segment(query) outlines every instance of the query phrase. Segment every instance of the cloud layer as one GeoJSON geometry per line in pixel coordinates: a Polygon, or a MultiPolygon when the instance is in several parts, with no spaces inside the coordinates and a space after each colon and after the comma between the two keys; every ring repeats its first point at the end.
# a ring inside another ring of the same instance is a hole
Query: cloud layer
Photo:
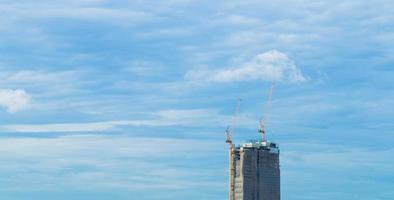
{"type": "Polygon", "coordinates": [[[294,83],[307,81],[305,77],[297,67],[294,62],[294,61],[289,58],[288,55],[277,50],[271,50],[257,55],[250,61],[245,63],[239,67],[225,69],[215,70],[207,70],[191,71],[186,75],[186,79],[197,81],[229,82],[238,81],[260,81],[283,82],[294,83]]]}
{"type": "Polygon", "coordinates": [[[0,106],[5,107],[7,111],[8,112],[12,113],[17,112],[26,108],[30,103],[30,96],[23,90],[18,89],[16,90],[2,89],[4,90],[0,90],[0,106]]]}
{"type": "Polygon", "coordinates": [[[218,165],[213,166],[208,170],[195,165],[191,160],[198,160],[202,157],[213,159],[217,152],[224,151],[222,147],[211,141],[180,139],[152,138],[134,138],[119,136],[103,136],[94,135],[90,136],[79,136],[52,138],[10,138],[0,140],[0,175],[6,177],[7,189],[15,191],[50,191],[68,188],[79,190],[108,190],[112,193],[117,193],[110,190],[126,189],[135,193],[141,190],[173,191],[186,190],[192,191],[199,187],[211,191],[221,187],[221,182],[214,179],[222,170],[218,165]],[[174,160],[170,163],[162,162],[164,160],[174,160]],[[4,176],[11,173],[17,176],[4,176]],[[192,155],[188,152],[200,152],[192,155]],[[172,148],[167,147],[170,143],[172,148]],[[38,179],[40,184],[36,184],[38,179]],[[34,187],[24,187],[29,185],[34,187]]]}
{"type": "Polygon", "coordinates": [[[0,108],[0,199],[48,199],[128,199],[137,195],[139,200],[166,199],[226,199],[227,157],[224,130],[233,115],[236,97],[243,100],[233,142],[257,138],[256,128],[265,100],[265,91],[272,82],[280,82],[274,93],[268,128],[270,140],[278,142],[281,147],[281,170],[283,181],[283,199],[301,200],[316,199],[391,199],[394,195],[391,189],[394,181],[391,158],[393,153],[393,97],[394,64],[393,3],[387,0],[377,2],[359,1],[279,1],[263,2],[254,0],[240,1],[187,1],[171,0],[163,2],[90,0],[28,1],[3,0],[0,4],[0,89],[13,89],[8,92],[14,95],[16,89],[22,89],[33,98],[29,107],[35,111],[8,114],[9,104],[17,102],[14,97],[5,99],[2,93],[0,108]],[[309,84],[287,84],[305,82],[309,84]]]}
{"type": "MultiPolygon", "coordinates": [[[[219,125],[220,127],[230,120],[228,116],[219,114],[213,110],[192,109],[190,110],[163,110],[153,114],[153,119],[137,120],[118,120],[83,123],[64,123],[42,124],[16,124],[0,125],[0,132],[36,133],[40,133],[71,132],[97,132],[114,130],[123,126],[136,127],[174,126],[203,126],[215,127],[219,125]]],[[[248,116],[244,115],[240,115],[238,121],[238,126],[253,126],[255,121],[248,116]]]]}

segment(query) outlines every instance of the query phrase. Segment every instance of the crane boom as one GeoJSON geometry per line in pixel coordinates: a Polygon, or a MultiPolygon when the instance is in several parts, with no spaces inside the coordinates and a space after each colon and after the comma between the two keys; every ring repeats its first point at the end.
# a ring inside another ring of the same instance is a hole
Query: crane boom
{"type": "Polygon", "coordinates": [[[231,121],[231,125],[227,126],[226,131],[226,143],[228,143],[232,145],[232,135],[235,129],[236,124],[237,120],[237,117],[240,111],[241,101],[240,97],[237,101],[237,105],[235,110],[235,114],[233,116],[231,121]]]}
{"type": "Polygon", "coordinates": [[[269,111],[270,107],[271,109],[272,101],[272,96],[274,87],[274,83],[273,85],[271,85],[268,95],[267,101],[264,108],[264,113],[259,123],[259,132],[261,133],[261,137],[262,141],[266,141],[266,129],[265,129],[268,117],[269,111]]]}

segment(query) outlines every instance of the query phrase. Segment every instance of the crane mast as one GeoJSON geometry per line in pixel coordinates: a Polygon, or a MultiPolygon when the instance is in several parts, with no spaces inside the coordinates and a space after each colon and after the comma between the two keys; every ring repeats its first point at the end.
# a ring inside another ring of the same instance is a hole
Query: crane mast
{"type": "Polygon", "coordinates": [[[234,131],[236,125],[237,115],[239,114],[240,110],[241,99],[238,99],[237,101],[237,105],[236,107],[234,116],[233,116],[231,121],[231,125],[227,126],[226,131],[226,143],[229,143],[227,144],[232,145],[232,135],[234,131]]]}
{"type": "Polygon", "coordinates": [[[231,122],[231,125],[227,126],[226,131],[226,142],[229,146],[228,152],[229,156],[229,200],[234,200],[233,192],[232,192],[234,189],[234,182],[232,176],[233,178],[234,172],[233,149],[234,147],[232,141],[232,135],[234,131],[236,124],[237,116],[239,113],[240,109],[241,99],[238,99],[237,104],[234,115],[231,122]]]}

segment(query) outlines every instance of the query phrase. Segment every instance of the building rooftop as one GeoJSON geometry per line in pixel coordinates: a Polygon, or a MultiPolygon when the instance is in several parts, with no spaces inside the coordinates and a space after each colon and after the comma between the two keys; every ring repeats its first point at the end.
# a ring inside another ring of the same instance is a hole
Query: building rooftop
{"type": "Polygon", "coordinates": [[[251,140],[249,141],[241,144],[236,148],[243,150],[241,149],[250,148],[260,148],[268,150],[271,153],[279,153],[279,148],[277,144],[273,142],[269,141],[255,140],[251,140]]]}

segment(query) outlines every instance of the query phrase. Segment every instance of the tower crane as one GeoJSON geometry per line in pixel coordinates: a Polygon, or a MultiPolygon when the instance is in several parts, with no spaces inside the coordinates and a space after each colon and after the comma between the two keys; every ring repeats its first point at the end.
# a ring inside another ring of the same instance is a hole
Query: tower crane
{"type": "Polygon", "coordinates": [[[232,135],[234,131],[236,124],[237,117],[240,111],[241,99],[238,99],[237,104],[234,115],[232,118],[231,123],[226,129],[226,142],[229,146],[229,150],[228,148],[229,154],[229,200],[234,200],[233,192],[231,191],[234,191],[234,183],[233,179],[234,171],[233,148],[234,148],[232,140],[232,135]]]}
{"type": "Polygon", "coordinates": [[[259,122],[259,129],[258,131],[261,135],[261,139],[263,142],[266,141],[266,129],[265,129],[268,117],[269,111],[270,107],[271,109],[272,101],[272,95],[274,87],[274,83],[273,85],[271,85],[268,95],[268,98],[266,103],[265,106],[263,115],[259,122]]]}

